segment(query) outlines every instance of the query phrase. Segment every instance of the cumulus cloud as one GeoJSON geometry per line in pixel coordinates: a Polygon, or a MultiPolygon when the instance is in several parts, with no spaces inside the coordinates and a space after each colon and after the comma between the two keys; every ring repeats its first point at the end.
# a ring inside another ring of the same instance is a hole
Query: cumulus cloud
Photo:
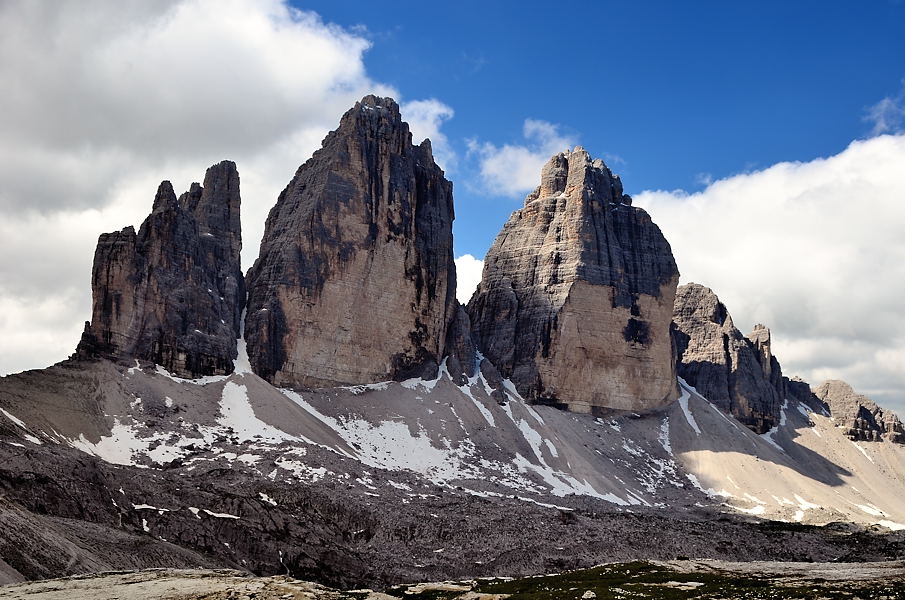
{"type": "Polygon", "coordinates": [[[634,195],[635,203],[646,208],[671,244],[684,281],[695,281],[713,288],[728,307],[738,327],[746,333],[757,321],[772,327],[776,354],[788,375],[799,374],[814,385],[829,377],[845,379],[858,390],[905,413],[905,305],[901,301],[905,294],[905,213],[902,209],[905,187],[900,165],[905,164],[905,135],[888,135],[855,142],[837,155],[804,163],[781,163],[763,170],[716,181],[699,193],[654,191],[634,195]]]}
{"type": "Polygon", "coordinates": [[[404,120],[408,122],[413,136],[413,142],[417,144],[426,139],[430,139],[435,161],[440,166],[448,172],[454,171],[457,163],[457,157],[447,137],[441,130],[443,123],[454,116],[453,109],[439,100],[432,98],[431,99],[410,101],[402,104],[400,110],[404,120]]]}
{"type": "Polygon", "coordinates": [[[470,254],[465,254],[455,259],[457,282],[456,296],[458,301],[463,304],[467,304],[479,284],[481,279],[484,262],[470,254]]]}
{"type": "Polygon", "coordinates": [[[897,95],[886,97],[868,108],[864,119],[873,124],[872,135],[878,135],[888,133],[902,133],[905,128],[905,80],[903,80],[901,89],[897,95]]]}
{"type": "Polygon", "coordinates": [[[203,177],[205,168],[225,158],[237,161],[241,178],[245,268],[255,257],[267,212],[298,166],[307,159],[344,112],[366,93],[399,96],[394,89],[369,79],[362,58],[371,43],[361,35],[323,22],[316,14],[293,9],[283,0],[179,0],[155,2],[103,2],[98,0],[70,3],[35,0],[0,3],[0,102],[0,211],[0,238],[4,239],[0,266],[0,374],[42,366],[66,357],[75,348],[82,322],[90,316],[90,274],[94,245],[100,233],[139,224],[149,211],[159,181],[171,179],[178,193],[203,177]]]}
{"type": "Polygon", "coordinates": [[[488,192],[504,196],[517,197],[533,190],[539,183],[538,176],[543,166],[552,155],[569,149],[577,143],[577,137],[562,133],[559,126],[542,120],[526,119],[523,126],[524,144],[507,144],[497,146],[489,142],[468,141],[468,155],[478,157],[481,182],[488,192]]]}

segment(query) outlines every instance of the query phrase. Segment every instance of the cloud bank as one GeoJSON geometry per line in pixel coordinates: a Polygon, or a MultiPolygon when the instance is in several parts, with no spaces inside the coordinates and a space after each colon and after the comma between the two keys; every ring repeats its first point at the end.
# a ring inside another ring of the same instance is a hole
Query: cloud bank
{"type": "Polygon", "coordinates": [[[523,125],[524,144],[507,144],[497,146],[489,142],[481,142],[474,139],[468,141],[468,156],[478,158],[480,183],[490,193],[497,195],[515,197],[526,194],[538,186],[539,174],[543,166],[551,156],[569,149],[577,143],[577,137],[561,133],[559,126],[542,120],[526,119],[523,125]]]}
{"type": "Polygon", "coordinates": [[[814,385],[827,378],[843,378],[861,392],[905,415],[905,248],[905,181],[901,174],[905,158],[905,135],[887,135],[855,142],[835,156],[804,163],[781,163],[760,171],[716,181],[699,193],[650,191],[633,196],[637,205],[645,207],[670,241],[684,282],[694,281],[711,287],[721,298],[744,334],[758,321],[772,328],[775,351],[787,375],[799,374],[814,385]]]}

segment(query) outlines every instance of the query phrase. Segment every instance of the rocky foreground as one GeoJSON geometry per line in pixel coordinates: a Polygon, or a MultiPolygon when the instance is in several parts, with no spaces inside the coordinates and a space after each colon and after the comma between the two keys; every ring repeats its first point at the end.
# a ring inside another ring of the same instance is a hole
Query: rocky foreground
{"type": "Polygon", "coordinates": [[[671,561],[608,564],[586,570],[522,579],[493,578],[403,585],[381,592],[366,589],[342,591],[285,576],[249,577],[238,571],[158,569],[146,571],[99,574],[0,587],[0,599],[17,600],[183,600],[268,600],[334,599],[385,600],[408,598],[435,598],[471,600],[501,600],[505,598],[609,599],[626,598],[809,598],[900,598],[905,584],[905,562],[864,563],[735,563],[723,561],[671,561]]]}

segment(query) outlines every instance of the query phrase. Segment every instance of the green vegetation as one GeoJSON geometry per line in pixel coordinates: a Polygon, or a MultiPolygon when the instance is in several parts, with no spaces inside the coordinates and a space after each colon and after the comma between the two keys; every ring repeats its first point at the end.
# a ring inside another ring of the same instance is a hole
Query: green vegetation
{"type": "MultiPolygon", "coordinates": [[[[733,599],[808,600],[863,599],[892,600],[905,599],[905,586],[900,578],[849,582],[833,582],[816,579],[790,579],[705,569],[689,573],[681,572],[667,566],[643,562],[631,562],[603,566],[553,575],[513,579],[486,579],[466,584],[470,589],[471,598],[476,598],[475,594],[486,594],[490,597],[532,600],[595,599],[599,600],[658,599],[733,599]]],[[[449,584],[425,585],[415,586],[399,586],[387,591],[392,596],[417,599],[448,600],[462,597],[465,592],[449,588],[449,584]]]]}

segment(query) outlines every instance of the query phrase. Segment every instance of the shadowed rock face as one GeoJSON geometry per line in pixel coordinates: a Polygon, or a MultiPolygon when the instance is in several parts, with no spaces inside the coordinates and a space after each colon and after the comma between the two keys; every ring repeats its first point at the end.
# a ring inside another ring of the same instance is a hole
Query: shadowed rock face
{"type": "Polygon", "coordinates": [[[160,183],[151,212],[137,233],[132,227],[99,236],[92,273],[93,308],[91,321],[87,323],[76,355],[83,357],[100,356],[113,359],[141,359],[155,362],[175,374],[186,377],[232,373],[245,295],[240,263],[241,238],[239,178],[234,162],[224,161],[207,169],[203,187],[195,183],[178,200],[169,181],[160,183]]]}
{"type": "Polygon", "coordinates": [[[572,411],[589,412],[595,407],[640,411],[661,407],[675,398],[675,362],[669,331],[678,272],[669,244],[644,210],[632,206],[619,181],[600,159],[594,160],[582,148],[555,156],[543,167],[540,186],[526,198],[524,207],[512,214],[486,256],[482,281],[467,307],[479,349],[504,375],[512,380],[523,397],[535,401],[567,405],[572,411]]]}
{"type": "Polygon", "coordinates": [[[338,129],[330,133],[314,156],[299,168],[268,217],[259,257],[248,276],[249,302],[245,331],[253,371],[276,385],[312,387],[342,384],[356,384],[434,374],[443,355],[448,325],[455,316],[455,271],[452,246],[452,186],[434,162],[429,141],[413,147],[409,130],[392,99],[367,96],[343,116],[338,129]]]}
{"type": "Polygon", "coordinates": [[[897,415],[880,407],[869,398],[854,391],[849,384],[838,380],[829,380],[812,389],[815,395],[828,405],[835,421],[845,429],[845,433],[851,440],[880,441],[885,438],[891,441],[905,444],[905,428],[897,415]]]}
{"type": "Polygon", "coordinates": [[[748,339],[736,328],[726,308],[709,288],[690,282],[677,289],[674,318],[674,336],[678,353],[678,374],[712,403],[758,433],[764,433],[776,424],[783,401],[787,396],[787,380],[783,377],[779,363],[772,355],[769,329],[757,324],[748,339]]]}

